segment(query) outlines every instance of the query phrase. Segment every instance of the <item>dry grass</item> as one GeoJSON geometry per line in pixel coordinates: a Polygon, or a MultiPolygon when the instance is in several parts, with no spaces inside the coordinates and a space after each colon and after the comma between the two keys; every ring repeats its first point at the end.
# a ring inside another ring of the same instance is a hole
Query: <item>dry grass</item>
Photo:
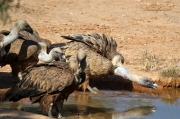
{"type": "Polygon", "coordinates": [[[163,70],[160,72],[160,76],[165,77],[169,77],[180,78],[180,69],[175,67],[171,67],[173,68],[170,68],[163,70]]]}
{"type": "Polygon", "coordinates": [[[144,66],[143,70],[148,71],[154,71],[160,69],[160,65],[163,63],[161,62],[165,60],[164,59],[159,57],[158,55],[154,54],[154,53],[147,50],[146,50],[142,52],[142,62],[144,66]]]}
{"type": "Polygon", "coordinates": [[[180,62],[179,62],[180,60],[179,56],[171,55],[170,57],[170,55],[163,57],[163,55],[156,53],[152,51],[144,50],[146,51],[142,51],[141,54],[142,54],[141,63],[143,66],[142,70],[147,71],[155,71],[162,70],[166,68],[167,69],[169,67],[176,67],[180,66],[180,62]]]}

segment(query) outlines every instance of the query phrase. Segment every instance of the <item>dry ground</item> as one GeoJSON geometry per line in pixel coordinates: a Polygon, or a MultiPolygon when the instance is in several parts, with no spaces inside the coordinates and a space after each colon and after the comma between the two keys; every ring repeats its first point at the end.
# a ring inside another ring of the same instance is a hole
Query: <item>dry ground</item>
{"type": "MultiPolygon", "coordinates": [[[[67,42],[59,36],[74,33],[91,33],[95,32],[100,33],[104,33],[113,38],[116,39],[118,46],[118,50],[125,58],[125,64],[128,69],[138,74],[145,75],[152,78],[156,78],[159,72],[155,71],[145,72],[149,67],[152,70],[165,68],[169,66],[176,65],[177,67],[180,58],[180,54],[177,52],[180,52],[180,30],[179,32],[180,24],[180,20],[179,16],[180,10],[180,1],[176,0],[108,0],[40,0],[36,1],[34,0],[28,1],[24,0],[20,0],[20,8],[18,9],[14,7],[9,11],[11,18],[13,22],[19,19],[23,19],[27,20],[32,27],[38,31],[41,37],[46,38],[54,42],[67,42]],[[152,59],[156,61],[150,62],[148,60],[147,56],[151,57],[156,56],[152,59]]],[[[5,29],[9,30],[12,23],[4,25],[1,22],[1,30],[5,29]]],[[[0,69],[2,71],[10,71],[9,66],[4,68],[0,69]]],[[[14,0],[13,7],[16,3],[16,0],[14,0]]]]}

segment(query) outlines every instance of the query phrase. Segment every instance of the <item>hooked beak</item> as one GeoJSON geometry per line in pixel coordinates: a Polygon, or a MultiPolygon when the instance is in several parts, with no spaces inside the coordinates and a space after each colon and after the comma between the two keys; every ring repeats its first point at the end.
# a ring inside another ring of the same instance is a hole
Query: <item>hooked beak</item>
{"type": "Polygon", "coordinates": [[[155,89],[159,88],[158,87],[158,85],[157,84],[153,82],[152,88],[155,89]]]}
{"type": "Polygon", "coordinates": [[[65,63],[66,60],[66,56],[64,55],[60,56],[62,55],[59,55],[59,59],[60,61],[64,61],[65,63]]]}
{"type": "Polygon", "coordinates": [[[6,55],[5,47],[4,46],[3,42],[0,42],[0,55],[2,58],[5,54],[6,55]]]}

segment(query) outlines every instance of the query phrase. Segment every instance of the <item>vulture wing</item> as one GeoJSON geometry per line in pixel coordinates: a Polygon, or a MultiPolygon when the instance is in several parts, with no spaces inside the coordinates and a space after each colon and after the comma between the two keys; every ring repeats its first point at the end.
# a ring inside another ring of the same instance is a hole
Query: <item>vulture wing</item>
{"type": "Polygon", "coordinates": [[[88,46],[93,49],[98,53],[103,56],[111,60],[113,57],[113,56],[117,54],[117,44],[115,40],[116,39],[110,38],[109,38],[104,34],[103,33],[101,37],[98,33],[93,33],[91,34],[72,34],[65,36],[61,36],[64,38],[68,40],[79,42],[80,42],[87,45],[88,46]]]}
{"type": "Polygon", "coordinates": [[[73,82],[74,76],[72,72],[69,67],[69,65],[68,63],[60,62],[57,62],[53,63],[41,64],[27,68],[22,74],[22,80],[11,88],[5,95],[3,101],[9,100],[10,101],[17,101],[23,98],[30,97],[34,97],[42,94],[49,93],[57,93],[61,91],[66,87],[68,86],[73,82]]]}

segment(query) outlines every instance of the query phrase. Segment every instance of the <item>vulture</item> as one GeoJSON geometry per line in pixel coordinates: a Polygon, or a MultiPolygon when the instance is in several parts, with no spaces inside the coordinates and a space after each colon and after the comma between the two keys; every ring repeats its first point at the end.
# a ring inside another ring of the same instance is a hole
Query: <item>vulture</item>
{"type": "Polygon", "coordinates": [[[47,48],[48,46],[43,42],[38,42],[38,43],[40,46],[40,52],[38,54],[38,59],[43,62],[48,63],[53,61],[54,60],[59,60],[62,61],[60,60],[64,61],[66,59],[62,50],[58,47],[51,49],[52,50],[48,53],[50,54],[47,54],[47,48]]]}
{"type": "MultiPolygon", "coordinates": [[[[49,40],[45,39],[39,37],[39,35],[36,30],[32,29],[32,32],[30,33],[24,30],[24,29],[17,33],[14,41],[10,43],[7,38],[9,38],[14,32],[4,30],[0,32],[0,34],[4,36],[5,40],[2,40],[3,48],[4,49],[3,53],[1,52],[2,55],[0,57],[0,66],[2,67],[8,64],[10,65],[12,70],[12,74],[13,78],[18,78],[18,73],[21,71],[25,70],[27,67],[38,63],[39,59],[44,62],[50,62],[53,60],[58,58],[58,56],[61,56],[62,52],[59,48],[52,49],[52,50],[48,55],[46,52],[48,48],[50,48],[51,43],[49,40]],[[7,44],[7,40],[8,42],[10,44],[7,44]]],[[[12,31],[16,31],[16,29],[20,27],[22,23],[21,24],[22,20],[20,20],[20,25],[15,25],[18,23],[15,23],[14,27],[11,29],[15,29],[12,31]]],[[[26,23],[26,27],[27,26],[31,27],[24,21],[26,23]]]]}
{"type": "Polygon", "coordinates": [[[6,54],[5,47],[10,44],[18,38],[18,36],[19,32],[23,30],[28,32],[31,33],[33,32],[33,30],[28,23],[24,20],[17,20],[13,25],[10,31],[9,35],[6,36],[6,35],[0,33],[0,52],[1,52],[0,56],[2,57],[6,54]]]}
{"type": "Polygon", "coordinates": [[[112,38],[108,38],[105,34],[102,34],[102,36],[97,33],[93,33],[91,34],[72,34],[64,36],[61,36],[64,38],[71,41],[66,43],[63,47],[61,43],[53,44],[51,45],[51,49],[52,48],[60,46],[63,51],[67,59],[71,57],[75,57],[77,52],[80,48],[84,50],[87,54],[87,59],[86,57],[87,62],[87,66],[85,71],[86,75],[86,79],[84,83],[82,84],[80,88],[83,88],[84,92],[87,88],[90,92],[94,93],[98,93],[96,91],[92,89],[89,85],[89,79],[106,77],[110,75],[117,75],[129,80],[135,82],[140,85],[151,88],[156,89],[158,85],[150,80],[149,78],[143,76],[139,76],[130,72],[123,66],[124,60],[123,56],[119,53],[117,51],[117,45],[116,41],[112,38]]]}
{"type": "Polygon", "coordinates": [[[86,53],[81,49],[77,51],[76,58],[70,58],[69,62],[56,61],[49,63],[43,63],[32,66],[29,67],[22,72],[20,73],[19,78],[21,79],[20,82],[11,87],[4,96],[3,101],[13,101],[15,102],[23,98],[30,97],[30,98],[33,104],[34,103],[39,102],[42,109],[43,113],[49,116],[50,117],[54,116],[52,112],[52,110],[56,111],[57,117],[60,118],[62,117],[61,113],[64,100],[67,100],[69,95],[76,90],[81,83],[85,80],[85,76],[86,76],[84,71],[86,67],[86,53]]]}

